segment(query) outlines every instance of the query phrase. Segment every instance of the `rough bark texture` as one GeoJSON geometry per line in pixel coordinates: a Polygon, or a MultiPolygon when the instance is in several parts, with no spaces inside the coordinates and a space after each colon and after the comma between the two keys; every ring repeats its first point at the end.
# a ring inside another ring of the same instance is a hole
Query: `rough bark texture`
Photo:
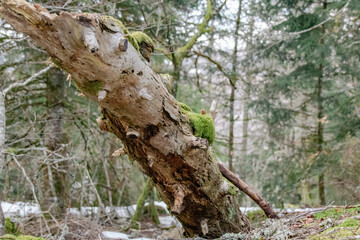
{"type": "Polygon", "coordinates": [[[119,23],[113,19],[95,14],[78,14],[62,12],[58,15],[49,13],[40,6],[30,4],[20,0],[4,0],[0,9],[2,16],[17,30],[30,35],[33,40],[47,51],[55,63],[68,72],[79,89],[88,97],[100,105],[103,116],[98,119],[100,128],[113,133],[122,140],[129,157],[138,162],[140,167],[153,181],[163,200],[167,204],[184,227],[186,236],[200,235],[210,238],[218,237],[224,233],[246,231],[249,227],[248,219],[241,213],[229,187],[225,187],[226,181],[222,176],[216,163],[208,153],[208,140],[194,137],[187,117],[181,114],[180,108],[177,102],[164,86],[159,75],[155,74],[130,43],[126,52],[119,51],[119,43],[124,41],[124,35],[119,23]]]}

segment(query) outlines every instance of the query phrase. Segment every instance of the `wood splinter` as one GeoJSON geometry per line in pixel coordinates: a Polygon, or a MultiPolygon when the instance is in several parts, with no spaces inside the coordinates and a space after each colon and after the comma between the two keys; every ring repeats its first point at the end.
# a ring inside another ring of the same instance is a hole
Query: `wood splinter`
{"type": "Polygon", "coordinates": [[[101,131],[107,131],[107,129],[106,122],[103,120],[106,120],[102,117],[100,117],[96,119],[97,124],[98,124],[101,131]]]}
{"type": "Polygon", "coordinates": [[[122,52],[126,52],[128,47],[128,40],[126,39],[120,39],[119,44],[119,50],[122,52]]]}
{"type": "Polygon", "coordinates": [[[174,213],[180,214],[184,208],[183,204],[183,200],[185,196],[185,194],[182,188],[183,187],[178,187],[176,192],[175,195],[174,204],[171,208],[171,212],[174,213]]]}
{"type": "Polygon", "coordinates": [[[125,155],[126,153],[124,148],[123,147],[119,149],[118,149],[113,152],[111,156],[114,157],[120,157],[125,155]]]}
{"type": "Polygon", "coordinates": [[[99,46],[98,41],[97,41],[95,32],[92,29],[88,28],[84,28],[83,37],[84,43],[88,50],[92,53],[93,53],[99,50],[99,46]]]}

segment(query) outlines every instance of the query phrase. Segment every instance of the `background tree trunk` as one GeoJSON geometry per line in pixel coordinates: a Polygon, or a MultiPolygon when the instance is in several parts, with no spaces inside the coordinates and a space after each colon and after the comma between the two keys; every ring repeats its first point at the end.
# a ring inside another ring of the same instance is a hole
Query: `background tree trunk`
{"type": "Polygon", "coordinates": [[[238,78],[236,69],[237,65],[238,44],[239,36],[239,32],[241,20],[242,2],[242,0],[239,0],[239,4],[238,9],[235,29],[234,36],[234,47],[232,55],[232,78],[230,79],[231,91],[229,101],[229,110],[230,114],[229,121],[229,146],[228,153],[229,169],[230,171],[234,171],[233,165],[234,145],[234,125],[235,121],[234,116],[234,110],[235,94],[236,88],[235,84],[236,84],[238,78]]]}
{"type": "Polygon", "coordinates": [[[138,163],[143,172],[151,178],[165,203],[169,206],[173,214],[182,223],[186,236],[200,235],[209,238],[216,238],[227,232],[247,231],[249,227],[248,219],[241,213],[227,182],[222,176],[216,163],[208,152],[208,140],[194,137],[188,118],[181,113],[179,105],[163,84],[160,78],[141,57],[130,43],[125,53],[119,45],[125,37],[118,21],[111,18],[93,14],[71,14],[63,12],[58,15],[49,13],[44,8],[18,0],[4,0],[0,11],[6,21],[18,30],[27,34],[48,52],[55,63],[69,73],[80,91],[100,105],[103,116],[97,120],[101,129],[113,133],[122,140],[127,155],[138,163]]]}
{"type": "MultiPolygon", "coordinates": [[[[63,157],[60,161],[56,161],[57,158],[62,158],[59,156],[64,156],[63,141],[63,119],[64,111],[62,103],[64,96],[65,75],[59,68],[54,68],[48,74],[46,82],[48,90],[46,95],[47,101],[47,117],[45,139],[45,143],[49,151],[48,153],[48,157],[54,166],[48,168],[54,182],[54,192],[57,204],[57,214],[66,214],[67,200],[69,196],[68,176],[67,172],[68,168],[68,161],[63,157]]],[[[49,181],[49,178],[44,180],[49,181]]]]}

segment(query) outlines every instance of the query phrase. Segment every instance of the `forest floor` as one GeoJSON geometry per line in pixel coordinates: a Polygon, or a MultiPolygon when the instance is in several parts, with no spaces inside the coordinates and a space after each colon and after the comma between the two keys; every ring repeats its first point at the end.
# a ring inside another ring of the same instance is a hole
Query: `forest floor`
{"type": "MultiPolygon", "coordinates": [[[[101,217],[94,215],[96,208],[84,209],[87,214],[80,216],[76,210],[72,210],[63,220],[56,220],[47,214],[39,215],[35,205],[31,205],[21,206],[20,211],[8,211],[8,215],[12,223],[16,223],[16,230],[28,235],[37,236],[45,236],[46,239],[87,240],[98,239],[108,240],[117,239],[141,239],[145,240],[152,239],[180,239],[181,231],[181,225],[161,207],[163,204],[160,203],[160,224],[156,226],[152,222],[150,217],[145,214],[142,221],[139,224],[139,229],[128,229],[129,217],[133,211],[133,205],[124,212],[124,208],[119,208],[117,212],[122,214],[108,218],[109,214],[106,214],[101,217]],[[46,232],[50,232],[53,237],[46,237],[46,232]],[[44,216],[47,220],[45,225],[44,216]]],[[[253,228],[251,232],[244,234],[225,234],[219,239],[310,239],[314,240],[339,239],[360,239],[360,205],[353,206],[330,206],[323,208],[292,209],[282,210],[279,214],[282,218],[279,220],[266,219],[262,210],[254,210],[254,207],[247,211],[247,215],[252,223],[253,228]]]]}

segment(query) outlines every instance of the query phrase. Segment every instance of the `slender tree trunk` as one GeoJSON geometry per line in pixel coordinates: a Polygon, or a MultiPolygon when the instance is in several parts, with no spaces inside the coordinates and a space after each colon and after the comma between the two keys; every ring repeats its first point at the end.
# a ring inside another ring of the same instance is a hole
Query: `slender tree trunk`
{"type": "Polygon", "coordinates": [[[242,6],[242,0],[239,0],[239,4],[238,8],[236,24],[234,34],[234,47],[232,55],[232,71],[233,79],[230,79],[231,91],[229,101],[229,110],[230,114],[229,121],[229,148],[228,155],[229,167],[230,171],[233,171],[233,165],[234,143],[234,112],[235,92],[236,88],[235,86],[237,79],[237,68],[236,70],[237,64],[238,44],[239,34],[242,6]]]}
{"type": "MultiPolygon", "coordinates": [[[[5,149],[5,137],[6,117],[6,113],[4,96],[2,92],[0,92],[0,174],[2,174],[5,163],[5,157],[4,153],[5,149]]],[[[3,197],[0,197],[0,236],[4,235],[5,233],[5,222],[3,210],[1,204],[2,200],[3,202],[3,197]]]]}
{"type": "Polygon", "coordinates": [[[322,120],[323,116],[322,93],[322,78],[323,68],[322,64],[320,64],[319,69],[320,74],[318,78],[317,89],[317,104],[318,102],[317,111],[317,121],[318,119],[317,128],[317,142],[318,146],[317,148],[319,160],[320,161],[319,163],[321,171],[318,180],[319,195],[320,203],[321,205],[325,205],[325,196],[324,175],[324,169],[322,156],[323,146],[322,148],[323,140],[323,125],[322,120]]]}
{"type": "Polygon", "coordinates": [[[2,92],[0,92],[0,173],[5,163],[4,150],[5,152],[5,139],[6,121],[6,113],[4,96],[2,92]]]}
{"type": "Polygon", "coordinates": [[[152,188],[151,180],[152,179],[148,178],[138,199],[135,212],[132,218],[131,217],[131,222],[130,224],[131,228],[136,228],[137,230],[139,226],[138,223],[140,221],[143,214],[144,206],[145,206],[145,202],[152,188]]]}
{"type": "Polygon", "coordinates": [[[173,59],[173,78],[174,80],[172,88],[172,92],[175,98],[177,98],[176,97],[178,93],[178,87],[180,80],[181,76],[181,72],[182,64],[177,62],[176,58],[174,61],[173,59]]]}
{"type": "Polygon", "coordinates": [[[227,232],[245,232],[249,230],[250,224],[246,216],[241,213],[235,198],[220,171],[216,163],[209,153],[209,144],[207,139],[194,137],[188,117],[182,113],[180,106],[161,81],[161,77],[155,73],[131,44],[124,48],[125,37],[120,24],[114,19],[96,14],[70,13],[51,14],[45,9],[39,6],[35,6],[22,0],[3,0],[0,12],[6,21],[18,30],[27,34],[48,52],[56,64],[67,71],[80,91],[100,105],[102,116],[97,119],[100,129],[114,133],[123,143],[127,155],[139,164],[140,168],[154,183],[162,199],[169,207],[172,213],[182,224],[185,236],[199,235],[208,238],[216,238],[227,232]]]}
{"type": "Polygon", "coordinates": [[[241,155],[242,160],[241,164],[246,164],[247,151],[248,135],[249,115],[248,102],[250,95],[250,87],[248,83],[246,83],[245,90],[244,90],[243,109],[243,115],[242,132],[242,136],[241,155]]]}
{"type": "Polygon", "coordinates": [[[229,102],[230,113],[229,124],[229,140],[228,159],[229,168],[233,173],[233,162],[234,144],[234,110],[235,92],[235,87],[233,86],[231,86],[231,92],[229,102]]]}
{"type": "MultiPolygon", "coordinates": [[[[62,103],[64,95],[65,74],[58,68],[54,68],[48,74],[46,83],[48,88],[47,97],[47,107],[48,115],[46,126],[45,143],[49,151],[48,156],[49,160],[56,160],[56,155],[64,155],[64,150],[62,146],[63,142],[63,119],[64,111],[62,103]]],[[[53,163],[55,168],[48,166],[49,175],[47,180],[52,179],[54,184],[54,191],[57,202],[57,214],[65,214],[69,195],[68,178],[68,163],[64,158],[58,163],[53,163]]]]}
{"type": "MultiPolygon", "coordinates": [[[[323,103],[322,99],[323,71],[323,65],[324,64],[320,63],[319,68],[319,74],[317,86],[317,101],[318,107],[317,105],[318,114],[317,112],[318,124],[317,134],[318,136],[318,155],[320,163],[320,174],[318,180],[319,195],[320,203],[321,205],[325,205],[325,191],[324,176],[324,172],[323,153],[322,155],[323,147],[323,114],[323,103]]],[[[325,10],[327,7],[327,0],[323,1],[323,9],[325,10]]],[[[322,25],[322,37],[324,36],[325,32],[325,27],[326,26],[322,25]]],[[[320,40],[320,44],[323,44],[323,38],[320,40]]]]}
{"type": "Polygon", "coordinates": [[[1,200],[0,202],[0,236],[4,235],[5,233],[5,219],[3,210],[1,204],[1,200]]]}
{"type": "Polygon", "coordinates": [[[155,225],[159,225],[160,223],[157,207],[155,204],[156,198],[156,189],[152,184],[152,188],[150,194],[150,206],[149,208],[151,212],[151,215],[152,221],[155,225]]]}

